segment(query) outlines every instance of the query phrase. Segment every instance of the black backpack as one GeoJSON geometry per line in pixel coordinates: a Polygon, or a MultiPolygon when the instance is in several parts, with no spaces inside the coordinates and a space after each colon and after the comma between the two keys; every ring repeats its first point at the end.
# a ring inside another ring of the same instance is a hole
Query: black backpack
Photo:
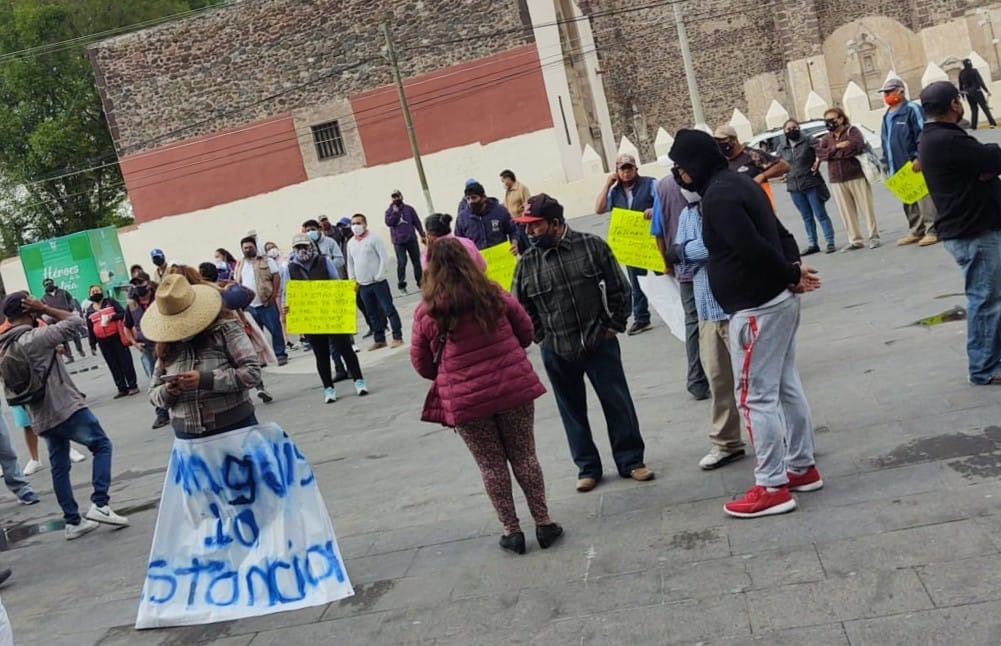
{"type": "Polygon", "coordinates": [[[54,350],[52,358],[43,374],[38,366],[33,365],[24,344],[18,342],[25,333],[32,329],[28,326],[21,326],[20,330],[15,329],[0,350],[0,378],[3,382],[5,398],[10,406],[20,406],[37,403],[45,397],[47,382],[58,355],[54,350]]]}

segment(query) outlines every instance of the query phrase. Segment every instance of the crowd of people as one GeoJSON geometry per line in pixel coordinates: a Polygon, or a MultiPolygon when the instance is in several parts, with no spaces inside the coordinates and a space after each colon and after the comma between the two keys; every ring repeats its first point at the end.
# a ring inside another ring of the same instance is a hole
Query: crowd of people
{"type": "MultiPolygon", "coordinates": [[[[618,476],[642,483],[656,478],[645,462],[645,446],[617,336],[641,334],[651,326],[650,306],[639,284],[644,268],[621,267],[604,238],[572,229],[557,198],[531,192],[508,170],[503,171],[504,199],[489,197],[482,183],[469,179],[456,215],[434,213],[422,221],[397,189],[384,215],[397,259],[397,290],[408,292],[407,262],[420,295],[411,330],[410,357],[415,371],[430,382],[420,419],[454,428],[470,450],[502,527],[500,547],[522,555],[527,548],[512,494],[511,472],[525,494],[540,548],[550,548],[564,532],[550,516],[534,439],[534,402],[547,391],[525,352],[535,342],[563,425],[581,494],[597,488],[605,473],[589,420],[585,379],[599,398],[618,476]],[[482,251],[503,243],[518,257],[511,290],[488,279],[482,251]]],[[[66,539],[74,539],[103,523],[121,528],[129,522],[109,507],[111,444],[65,370],[86,334],[93,354],[100,348],[120,398],[138,393],[130,347],[136,347],[148,378],[155,429],[169,425],[179,439],[223,433],[258,423],[251,391],[266,404],[274,399],[263,383],[262,366],[284,365],[297,342],[314,354],[325,403],[337,402],[336,382],[351,380],[358,396],[369,394],[351,334],[305,334],[294,340],[285,332],[290,281],[354,280],[357,305],[373,350],[404,345],[403,326],[389,283],[389,249],[360,213],[333,223],[325,216],[304,221],[286,253],[251,231],[240,240],[241,259],[219,248],[213,261],[190,265],[152,250],[153,274],[134,265],[125,306],[96,284],[83,307],[48,281],[41,301],[22,291],[8,296],[2,306],[7,326],[0,333],[0,363],[8,398],[22,403],[23,426],[47,441],[55,492],[66,521],[66,539]],[[81,516],[69,484],[71,441],[87,446],[94,459],[92,507],[81,516]],[[7,370],[20,351],[33,367],[20,395],[7,370]]],[[[678,279],[685,317],[687,389],[696,400],[710,399],[709,451],[698,463],[703,470],[717,469],[745,457],[748,443],[756,456],[753,487],[723,506],[727,515],[751,519],[795,510],[795,492],[815,491],[824,485],[814,457],[814,429],[809,404],[797,368],[795,350],[802,296],[821,287],[820,277],[803,257],[838,249],[826,203],[833,194],[848,239],[844,252],[881,246],[865,165],[866,143],[843,110],[833,108],[824,115],[828,133],[810,142],[793,119],[783,126],[786,141],[775,155],[745,147],[728,125],[714,131],[680,130],[670,151],[671,172],[659,180],[641,176],[634,156],[621,154],[595,200],[598,214],[620,207],[643,213],[664,259],[663,273],[678,279]],[[803,221],[807,244],[802,249],[777,217],[768,180],[784,179],[803,221]],[[857,225],[859,210],[866,220],[865,238],[857,225]]],[[[912,102],[899,78],[884,84],[883,161],[888,172],[924,171],[931,196],[903,207],[909,231],[898,245],[943,243],[963,270],[968,298],[969,382],[980,386],[1001,381],[1001,148],[980,143],[957,126],[965,113],[959,89],[947,82],[932,83],[912,102]]],[[[26,505],[39,501],[12,456],[9,431],[0,423],[0,461],[8,488],[26,505]]]]}

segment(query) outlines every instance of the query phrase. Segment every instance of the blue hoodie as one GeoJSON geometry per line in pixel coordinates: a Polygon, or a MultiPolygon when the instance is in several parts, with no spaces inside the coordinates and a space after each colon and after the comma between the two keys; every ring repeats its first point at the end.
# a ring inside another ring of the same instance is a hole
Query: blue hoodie
{"type": "Polygon", "coordinates": [[[925,119],[922,107],[915,101],[905,101],[895,111],[887,110],[883,117],[881,137],[884,158],[883,160],[891,174],[895,173],[908,162],[917,158],[918,144],[925,119]]]}

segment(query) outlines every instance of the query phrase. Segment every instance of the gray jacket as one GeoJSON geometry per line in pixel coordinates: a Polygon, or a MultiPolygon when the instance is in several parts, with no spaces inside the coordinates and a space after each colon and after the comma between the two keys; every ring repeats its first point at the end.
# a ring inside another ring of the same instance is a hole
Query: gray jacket
{"type": "MultiPolygon", "coordinates": [[[[87,407],[84,398],[73,382],[62,360],[56,357],[46,385],[45,397],[39,402],[27,406],[35,433],[43,434],[65,421],[76,412],[87,407]]],[[[32,362],[43,366],[47,369],[58,346],[78,338],[87,332],[85,323],[81,317],[75,313],[65,319],[45,327],[34,328],[22,335],[16,342],[26,346],[27,353],[32,362]]],[[[7,339],[18,328],[12,328],[0,335],[0,345],[5,343],[7,339]]]]}

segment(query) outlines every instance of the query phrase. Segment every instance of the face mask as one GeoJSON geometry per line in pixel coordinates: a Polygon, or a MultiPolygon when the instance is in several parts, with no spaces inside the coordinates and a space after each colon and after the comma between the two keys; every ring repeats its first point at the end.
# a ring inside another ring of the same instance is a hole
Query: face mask
{"type": "Polygon", "coordinates": [[[403,201],[402,198],[394,198],[393,201],[394,204],[398,206],[402,205],[403,201]]]}
{"type": "Polygon", "coordinates": [[[47,293],[53,293],[56,291],[56,287],[54,285],[50,285],[45,287],[46,294],[47,293]]]}
{"type": "Polygon", "coordinates": [[[683,188],[682,187],[681,192],[683,196],[689,204],[694,204],[700,202],[701,198],[700,194],[694,191],[683,188]]]}
{"type": "Polygon", "coordinates": [[[162,267],[165,263],[165,257],[163,256],[157,255],[152,257],[152,261],[155,266],[162,267]]]}
{"type": "Polygon", "coordinates": [[[720,149],[725,156],[729,157],[732,153],[734,146],[732,142],[728,140],[719,144],[720,149]]]}
{"type": "Polygon", "coordinates": [[[310,261],[311,259],[315,257],[316,253],[315,249],[311,247],[306,247],[302,248],[296,248],[295,250],[296,258],[301,261],[306,262],[310,261]]]}
{"type": "Polygon", "coordinates": [[[148,286],[140,285],[142,286],[135,286],[133,291],[136,298],[141,298],[146,296],[149,292],[148,286]]]}
{"type": "Polygon", "coordinates": [[[796,128],[787,131],[785,135],[788,141],[795,142],[800,140],[802,134],[800,129],[796,128]]]}
{"type": "Polygon", "coordinates": [[[480,214],[484,212],[486,205],[484,201],[480,201],[475,203],[470,203],[470,209],[473,213],[480,214]]]}
{"type": "Polygon", "coordinates": [[[318,241],[319,237],[319,232],[316,230],[311,230],[307,232],[307,236],[314,242],[318,241]]]}
{"type": "Polygon", "coordinates": [[[97,302],[101,301],[103,298],[103,293],[102,291],[98,291],[96,292],[92,292],[90,296],[91,300],[96,303],[97,302]]]}
{"type": "Polygon", "coordinates": [[[256,258],[257,255],[256,248],[243,249],[243,254],[245,258],[250,259],[256,258]]]}
{"type": "Polygon", "coordinates": [[[356,236],[361,236],[365,233],[366,227],[362,224],[352,224],[351,229],[352,233],[356,236]]]}
{"type": "Polygon", "coordinates": [[[839,124],[837,119],[825,119],[825,125],[827,130],[833,132],[838,128],[839,124]]]}
{"type": "Polygon", "coordinates": [[[276,248],[271,248],[267,253],[268,256],[273,259],[277,259],[280,255],[279,250],[276,248]]]}
{"type": "Polygon", "coordinates": [[[892,107],[899,105],[902,102],[903,98],[900,94],[884,94],[884,102],[887,106],[892,107]]]}
{"type": "Polygon", "coordinates": [[[682,192],[686,191],[695,192],[695,187],[693,183],[688,183],[683,180],[679,170],[676,166],[672,170],[672,174],[675,180],[682,192]]]}
{"type": "Polygon", "coordinates": [[[542,249],[547,249],[555,247],[558,241],[552,231],[547,231],[546,233],[538,236],[528,236],[529,243],[532,247],[536,247],[542,249]]]}

